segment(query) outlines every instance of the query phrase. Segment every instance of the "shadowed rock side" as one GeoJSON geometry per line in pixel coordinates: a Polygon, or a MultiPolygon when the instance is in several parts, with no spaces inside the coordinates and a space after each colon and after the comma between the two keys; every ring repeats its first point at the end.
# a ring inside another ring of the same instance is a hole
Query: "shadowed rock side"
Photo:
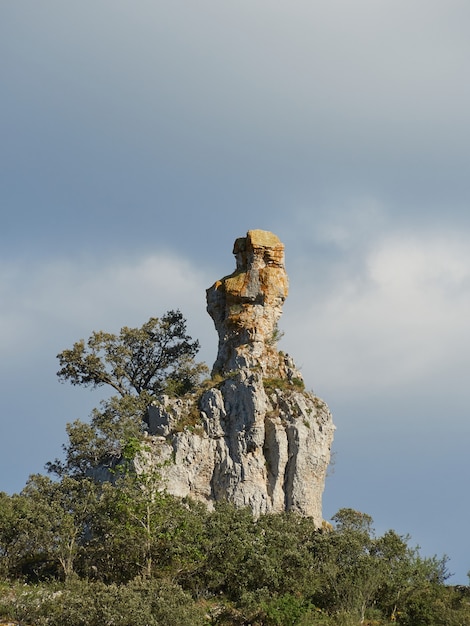
{"type": "Polygon", "coordinates": [[[255,516],[271,512],[293,511],[312,517],[319,527],[322,522],[321,501],[334,431],[331,415],[325,403],[314,395],[305,391],[302,377],[289,356],[276,350],[277,325],[288,290],[288,281],[284,266],[284,245],[270,232],[255,230],[235,242],[234,252],[238,266],[234,273],[216,282],[207,292],[208,311],[213,319],[219,336],[219,346],[212,379],[201,394],[182,399],[161,398],[149,410],[150,447],[147,460],[169,461],[161,467],[167,490],[174,495],[192,497],[211,505],[218,500],[227,500],[238,506],[250,506],[255,516]]]}

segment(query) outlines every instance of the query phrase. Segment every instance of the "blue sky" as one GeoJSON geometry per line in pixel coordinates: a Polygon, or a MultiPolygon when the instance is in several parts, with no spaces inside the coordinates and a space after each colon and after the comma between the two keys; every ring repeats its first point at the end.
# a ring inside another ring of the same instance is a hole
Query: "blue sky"
{"type": "Polygon", "coordinates": [[[346,505],[371,514],[378,532],[392,528],[411,537],[426,555],[448,553],[454,582],[466,583],[470,567],[468,478],[470,327],[470,140],[470,6],[467,0],[321,0],[153,1],[83,0],[79,3],[27,0],[0,3],[0,209],[0,491],[20,491],[30,473],[43,471],[45,462],[59,456],[67,422],[87,418],[101,394],[57,383],[57,353],[95,330],[117,331],[179,306],[187,318],[190,333],[202,342],[201,358],[212,364],[216,355],[216,334],[205,310],[205,288],[234,269],[232,241],[254,227],[274,231],[284,243],[291,290],[280,325],[285,333],[281,345],[302,369],[307,385],[329,403],[336,424],[335,463],[323,499],[326,519],[346,505]]]}

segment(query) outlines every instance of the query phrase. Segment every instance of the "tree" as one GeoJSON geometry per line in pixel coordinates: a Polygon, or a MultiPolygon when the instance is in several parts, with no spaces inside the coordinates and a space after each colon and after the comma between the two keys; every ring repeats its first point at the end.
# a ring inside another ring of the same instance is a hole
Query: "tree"
{"type": "Polygon", "coordinates": [[[195,589],[205,589],[215,594],[224,594],[234,602],[250,597],[254,604],[258,603],[267,589],[272,597],[287,594],[309,594],[316,586],[318,577],[315,571],[315,565],[310,547],[312,535],[316,534],[317,530],[311,519],[301,517],[291,513],[266,515],[255,520],[249,508],[238,508],[226,502],[218,502],[205,521],[206,539],[205,559],[198,572],[188,583],[195,589]]]}
{"type": "Polygon", "coordinates": [[[87,559],[97,576],[107,582],[126,582],[137,576],[148,578],[166,573],[172,576],[188,576],[203,556],[202,547],[205,512],[203,505],[184,501],[167,493],[160,472],[161,464],[148,462],[145,456],[150,452],[144,443],[137,439],[131,439],[123,450],[123,458],[114,484],[108,483],[101,484],[99,504],[88,531],[91,539],[87,546],[87,559]],[[134,472],[135,465],[143,461],[143,467],[134,472]]]}
{"type": "Polygon", "coordinates": [[[92,481],[87,479],[77,480],[66,476],[59,482],[51,481],[48,477],[40,475],[33,475],[29,479],[21,494],[28,502],[31,513],[28,526],[23,527],[25,539],[29,542],[33,541],[31,553],[41,554],[44,561],[57,564],[60,572],[65,579],[74,573],[74,567],[76,559],[85,546],[85,538],[90,520],[94,512],[97,500],[96,487],[92,481]]]}
{"type": "Polygon", "coordinates": [[[376,537],[372,525],[373,519],[366,514],[346,508],[341,510],[332,518],[335,523],[335,529],[328,533],[319,533],[313,547],[317,564],[322,580],[320,592],[314,595],[316,602],[331,613],[342,613],[354,616],[360,623],[364,623],[367,612],[378,610],[394,623],[399,615],[404,615],[408,606],[413,605],[415,594],[430,586],[442,587],[447,575],[446,564],[446,556],[442,559],[420,557],[418,548],[410,548],[408,544],[409,536],[401,536],[389,529],[382,537],[376,537]]]}
{"type": "Polygon", "coordinates": [[[143,419],[150,401],[148,394],[143,393],[139,396],[114,396],[107,400],[101,402],[100,409],[95,408],[92,412],[90,424],[79,420],[67,424],[66,429],[68,436],[68,442],[62,446],[65,453],[65,460],[57,459],[46,464],[48,471],[59,476],[69,475],[75,477],[81,477],[91,476],[96,468],[104,465],[112,469],[122,456],[123,449],[131,439],[142,437],[144,424],[143,419]]]}
{"type": "Polygon", "coordinates": [[[163,393],[173,396],[181,396],[195,389],[203,375],[208,372],[207,366],[194,360],[199,348],[199,341],[193,341],[186,331],[186,320],[179,310],[167,312],[162,318],[152,318],[140,328],[123,327],[118,335],[100,331],[93,333],[86,343],[83,339],[74,344],[72,348],[57,354],[61,367],[57,374],[61,382],[69,381],[74,385],[98,387],[106,384],[118,393],[102,403],[100,409],[93,409],[91,423],[85,423],[79,420],[67,425],[69,441],[64,447],[66,461],[56,460],[47,464],[48,470],[59,475],[88,476],[93,468],[103,464],[111,466],[120,458],[123,448],[130,439],[141,436],[148,407],[155,397],[163,393]]]}
{"type": "Polygon", "coordinates": [[[332,518],[336,525],[335,531],[320,535],[314,547],[316,557],[323,583],[317,599],[325,607],[338,613],[349,613],[356,616],[363,624],[366,610],[373,605],[376,593],[382,582],[382,578],[379,560],[374,557],[374,540],[372,528],[372,519],[369,515],[349,509],[342,509],[332,518]]]}
{"type": "Polygon", "coordinates": [[[413,599],[417,592],[430,586],[443,586],[448,574],[446,565],[447,557],[422,558],[419,553],[419,548],[412,548],[408,546],[409,536],[401,536],[392,530],[388,530],[382,537],[375,539],[373,553],[380,569],[383,580],[377,598],[377,604],[391,621],[395,621],[398,614],[403,614],[405,607],[409,602],[413,603],[413,599]]]}
{"type": "Polygon", "coordinates": [[[19,526],[19,520],[24,514],[25,503],[21,497],[16,494],[12,496],[0,491],[0,577],[7,576],[15,570],[18,560],[19,526]]]}
{"type": "Polygon", "coordinates": [[[10,497],[0,493],[0,564],[3,575],[23,576],[34,579],[58,576],[65,579],[74,573],[75,563],[80,553],[85,547],[85,538],[88,526],[96,505],[96,485],[91,481],[85,479],[78,481],[68,476],[57,483],[44,475],[32,475],[21,493],[10,497]]]}
{"type": "Polygon", "coordinates": [[[186,331],[186,321],[181,312],[171,310],[160,318],[151,318],[140,328],[123,327],[118,335],[101,331],[93,332],[86,344],[83,339],[75,343],[72,349],[65,350],[57,355],[61,368],[56,374],[62,382],[69,381],[71,384],[96,387],[106,385],[112,387],[120,396],[139,395],[145,392],[156,396],[170,388],[173,395],[181,395],[194,388],[206,367],[193,361],[199,349],[199,341],[193,341],[186,331]]]}

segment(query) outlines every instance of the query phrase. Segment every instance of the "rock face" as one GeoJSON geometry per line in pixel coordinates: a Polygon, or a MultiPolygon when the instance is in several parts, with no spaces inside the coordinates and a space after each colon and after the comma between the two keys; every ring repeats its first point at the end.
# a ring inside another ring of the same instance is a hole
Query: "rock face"
{"type": "Polygon", "coordinates": [[[244,368],[260,367],[265,375],[276,370],[279,361],[276,346],[277,323],[282,313],[282,306],[288,294],[288,281],[284,265],[284,246],[274,234],[265,231],[255,230],[248,232],[246,238],[240,238],[235,241],[233,252],[236,258],[237,266],[234,273],[216,282],[207,292],[207,309],[215,324],[219,337],[218,355],[212,373],[224,373],[244,368]]]}
{"type": "Polygon", "coordinates": [[[276,236],[266,231],[252,230],[243,238],[237,239],[234,248],[237,264],[235,272],[215,283],[207,292],[208,311],[214,321],[219,337],[219,347],[211,379],[202,393],[183,399],[160,398],[149,410],[149,457],[167,462],[161,468],[167,490],[174,495],[192,497],[211,505],[218,500],[227,500],[238,506],[250,506],[255,516],[271,512],[293,511],[312,517],[319,527],[322,522],[321,500],[334,430],[331,415],[325,403],[314,395],[305,391],[302,377],[289,356],[277,350],[277,325],[288,290],[288,281],[284,266],[284,247],[276,236]]]}

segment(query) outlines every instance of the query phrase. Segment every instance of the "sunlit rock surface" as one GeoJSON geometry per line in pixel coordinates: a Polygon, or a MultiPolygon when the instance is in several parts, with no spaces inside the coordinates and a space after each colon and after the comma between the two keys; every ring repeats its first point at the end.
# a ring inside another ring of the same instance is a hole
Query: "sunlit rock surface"
{"type": "Polygon", "coordinates": [[[218,352],[212,375],[203,392],[184,399],[160,398],[149,410],[149,443],[146,461],[158,459],[167,490],[174,495],[192,497],[211,506],[218,500],[226,500],[238,506],[250,506],[255,516],[272,512],[292,511],[312,517],[319,527],[323,521],[321,503],[334,429],[331,415],[325,403],[310,392],[305,391],[302,376],[289,356],[277,350],[277,325],[288,290],[288,280],[284,265],[284,246],[274,234],[254,229],[235,241],[236,270],[207,289],[207,307],[219,336],[218,352]]]}
{"type": "Polygon", "coordinates": [[[237,264],[236,270],[230,275],[217,281],[207,292],[207,309],[213,320],[219,336],[218,354],[212,373],[225,373],[242,368],[258,366],[264,374],[275,373],[278,365],[278,355],[276,347],[277,323],[282,313],[282,307],[288,294],[288,280],[284,265],[284,246],[276,236],[266,231],[255,230],[247,232],[247,237],[236,239],[233,250],[237,264]]]}

